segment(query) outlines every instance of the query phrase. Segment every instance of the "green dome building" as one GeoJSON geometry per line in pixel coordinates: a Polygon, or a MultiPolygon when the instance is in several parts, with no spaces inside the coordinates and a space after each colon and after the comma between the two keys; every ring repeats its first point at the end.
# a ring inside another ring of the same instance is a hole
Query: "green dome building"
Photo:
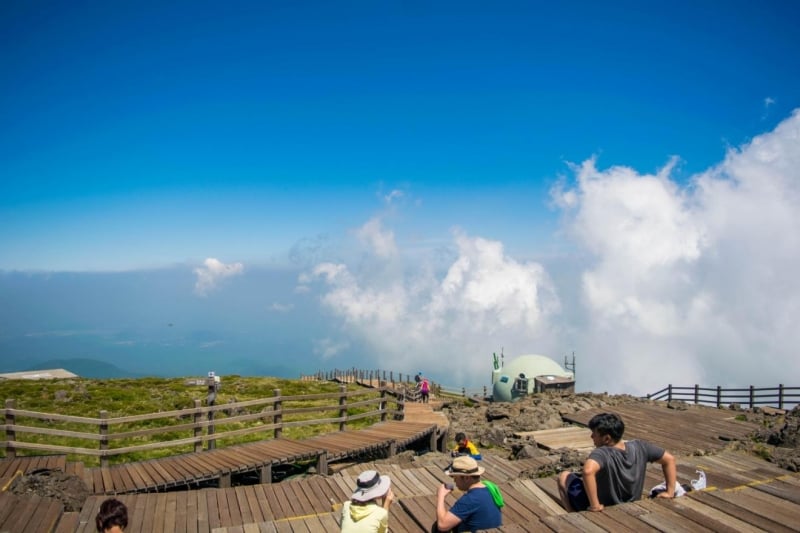
{"type": "Polygon", "coordinates": [[[567,371],[554,361],[546,356],[532,354],[519,356],[506,364],[498,362],[498,357],[494,355],[494,368],[492,374],[492,399],[496,402],[509,402],[533,393],[549,391],[574,392],[575,379],[573,373],[567,371]]]}

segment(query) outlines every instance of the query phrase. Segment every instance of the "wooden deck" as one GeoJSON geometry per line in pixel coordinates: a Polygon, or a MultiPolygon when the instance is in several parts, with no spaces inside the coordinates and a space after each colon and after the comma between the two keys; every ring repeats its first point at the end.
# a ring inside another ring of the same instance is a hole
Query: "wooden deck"
{"type": "MultiPolygon", "coordinates": [[[[753,457],[727,451],[715,456],[681,458],[678,479],[685,483],[694,476],[697,468],[705,468],[712,487],[672,501],[644,500],[607,509],[602,513],[566,513],[556,501],[555,479],[505,479],[520,468],[498,457],[486,463],[486,479],[497,480],[506,501],[503,511],[504,526],[496,531],[518,532],[551,531],[800,531],[800,475],[789,473],[753,457]]],[[[126,533],[163,532],[234,533],[261,532],[336,532],[340,519],[340,504],[349,497],[359,471],[377,467],[373,464],[359,464],[330,477],[317,476],[275,484],[161,493],[123,495],[118,497],[129,506],[132,520],[126,533]]],[[[427,532],[433,521],[436,489],[446,478],[438,463],[419,466],[412,463],[377,465],[380,471],[390,476],[397,501],[390,509],[390,528],[398,532],[427,532]]],[[[85,533],[93,532],[91,521],[104,497],[95,495],[86,502],[75,531],[85,533]]],[[[655,468],[648,472],[647,489],[660,481],[660,470],[655,468]]],[[[455,502],[455,496],[448,496],[448,506],[455,502]]]]}
{"type": "Polygon", "coordinates": [[[603,412],[613,412],[621,415],[626,427],[624,436],[625,440],[640,439],[648,440],[666,449],[675,455],[691,454],[701,451],[705,452],[721,450],[732,441],[744,439],[758,428],[758,424],[734,419],[738,412],[702,406],[693,406],[685,410],[668,409],[665,404],[637,404],[582,411],[575,414],[562,416],[566,421],[586,426],[594,415],[603,412]]]}
{"type": "Polygon", "coordinates": [[[86,469],[84,480],[93,494],[119,494],[163,491],[181,487],[196,487],[214,481],[221,487],[231,486],[231,476],[239,474],[253,474],[258,476],[262,483],[270,483],[272,466],[316,459],[318,469],[327,472],[327,463],[377,452],[391,454],[404,449],[411,444],[436,434],[436,425],[393,422],[380,423],[365,429],[331,433],[303,440],[277,439],[257,442],[197,453],[190,453],[158,459],[112,466],[86,469]]]}
{"type": "MultiPolygon", "coordinates": [[[[622,415],[628,427],[626,438],[644,438],[663,445],[677,455],[679,483],[688,483],[700,468],[707,473],[708,489],[673,500],[643,500],[606,509],[603,513],[566,513],[559,503],[555,477],[528,480],[525,473],[555,460],[548,456],[512,462],[496,455],[484,454],[485,477],[498,483],[505,497],[504,525],[495,532],[576,531],[613,532],[646,531],[800,531],[800,474],[791,473],[756,457],[724,449],[727,439],[748,433],[753,425],[733,420],[730,412],[715,410],[674,411],[644,404],[613,409],[622,415]],[[690,455],[697,450],[704,450],[702,455],[690,455]]],[[[447,478],[443,471],[451,459],[448,455],[434,453],[401,463],[364,462],[350,465],[333,475],[308,477],[279,483],[189,490],[189,484],[175,485],[167,492],[127,493],[116,496],[128,505],[131,522],[125,533],[189,532],[194,533],[327,532],[339,529],[341,503],[349,497],[359,472],[375,468],[391,477],[397,501],[390,509],[390,530],[397,532],[428,532],[434,516],[436,489],[447,478]]],[[[93,533],[93,519],[107,494],[95,494],[87,500],[80,513],[64,513],[60,503],[44,498],[12,495],[0,492],[0,532],[93,533]]],[[[436,427],[388,421],[366,430],[327,435],[304,441],[309,450],[324,450],[329,458],[358,458],[358,454],[405,446],[432,438],[436,427]],[[348,456],[343,445],[352,441],[352,455],[348,456]]],[[[659,465],[650,465],[644,491],[663,480],[659,465]]],[[[594,410],[570,415],[569,419],[588,421],[594,410]]],[[[12,467],[0,461],[1,473],[12,467]]],[[[258,464],[252,459],[244,460],[239,463],[258,464]]],[[[212,451],[191,455],[206,456],[212,451]]],[[[448,505],[456,500],[451,494],[448,505]]]]}

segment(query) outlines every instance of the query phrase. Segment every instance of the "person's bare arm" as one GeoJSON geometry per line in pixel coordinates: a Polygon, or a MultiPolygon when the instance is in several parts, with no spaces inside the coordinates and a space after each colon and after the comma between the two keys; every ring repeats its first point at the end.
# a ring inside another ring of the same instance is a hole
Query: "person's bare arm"
{"type": "Polygon", "coordinates": [[[453,490],[447,488],[443,483],[439,488],[437,494],[437,508],[436,512],[437,516],[437,525],[440,530],[447,531],[455,527],[461,522],[460,518],[445,509],[444,502],[446,496],[453,490]]]}
{"type": "Polygon", "coordinates": [[[597,485],[596,475],[600,470],[601,468],[599,463],[592,459],[588,459],[583,466],[583,480],[584,486],[589,502],[589,511],[602,511],[604,507],[599,500],[597,485]]]}
{"type": "Polygon", "coordinates": [[[665,451],[661,458],[655,462],[661,464],[666,484],[666,490],[660,493],[655,497],[662,498],[673,498],[674,496],[675,488],[677,480],[676,463],[674,456],[668,452],[665,451]]]}
{"type": "Polygon", "coordinates": [[[390,488],[386,494],[383,499],[383,508],[388,510],[390,506],[394,499],[394,495],[392,489],[390,488]]]}

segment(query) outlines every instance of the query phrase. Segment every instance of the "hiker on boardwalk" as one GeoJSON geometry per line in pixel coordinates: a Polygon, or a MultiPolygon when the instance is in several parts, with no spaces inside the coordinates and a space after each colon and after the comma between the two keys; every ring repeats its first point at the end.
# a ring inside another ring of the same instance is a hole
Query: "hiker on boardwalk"
{"type": "Polygon", "coordinates": [[[376,470],[368,470],[360,474],[357,479],[357,486],[351,497],[350,501],[344,503],[342,510],[342,516],[341,529],[342,533],[384,533],[388,531],[388,509],[394,499],[394,495],[391,489],[391,479],[385,475],[380,475],[376,470]]]}
{"type": "Polygon", "coordinates": [[[495,528],[502,526],[502,516],[501,509],[503,501],[497,486],[487,481],[481,481],[481,476],[485,470],[472,458],[468,456],[457,456],[446,473],[453,478],[455,485],[463,494],[448,512],[445,508],[444,502],[447,495],[454,489],[454,485],[446,484],[440,485],[437,496],[436,520],[431,529],[432,533],[452,531],[461,532],[495,528]]]}
{"type": "Polygon", "coordinates": [[[427,378],[423,376],[420,383],[420,389],[421,399],[423,403],[428,403],[430,390],[430,386],[429,382],[427,378]]]}
{"type": "Polygon", "coordinates": [[[110,498],[103,501],[97,514],[95,520],[96,528],[99,533],[122,533],[128,524],[128,517],[127,508],[124,503],[114,498],[110,498]]]}
{"type": "Polygon", "coordinates": [[[482,456],[477,448],[466,436],[464,432],[457,432],[454,438],[456,445],[451,452],[451,456],[467,455],[477,460],[481,460],[482,456]]]}
{"type": "Polygon", "coordinates": [[[658,494],[658,498],[673,498],[677,479],[675,458],[663,449],[648,442],[638,440],[622,441],[625,425],[618,415],[610,413],[601,413],[593,417],[588,424],[595,447],[584,464],[581,475],[566,471],[559,474],[558,485],[563,506],[569,511],[602,511],[604,507],[621,503],[639,500],[642,495],[646,469],[649,462],[655,462],[661,464],[665,480],[666,490],[658,494]]]}

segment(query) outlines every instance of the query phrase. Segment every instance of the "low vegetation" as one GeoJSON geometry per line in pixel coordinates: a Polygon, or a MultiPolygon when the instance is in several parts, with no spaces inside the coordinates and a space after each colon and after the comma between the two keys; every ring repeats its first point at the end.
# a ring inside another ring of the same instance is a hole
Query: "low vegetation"
{"type": "MultiPolygon", "coordinates": [[[[99,379],[70,379],[33,381],[21,380],[0,381],[0,397],[15,400],[15,409],[44,413],[96,418],[103,409],[112,418],[189,409],[193,408],[197,399],[206,406],[207,387],[182,378],[99,379]]],[[[315,395],[339,392],[339,385],[331,382],[304,381],[264,377],[224,376],[214,404],[222,406],[250,400],[273,398],[277,388],[282,397],[315,395]]],[[[273,413],[271,404],[252,407],[239,407],[218,411],[215,415],[215,433],[265,426],[265,430],[240,436],[218,439],[216,445],[220,447],[273,437],[273,413]],[[259,412],[264,415],[253,420],[225,422],[229,417],[259,412]]],[[[187,415],[132,423],[116,424],[109,428],[109,433],[120,433],[160,427],[166,430],[158,434],[111,440],[109,448],[119,448],[192,437],[192,430],[169,431],[169,427],[193,422],[192,415],[187,415]]],[[[317,421],[339,417],[337,399],[311,399],[284,401],[282,410],[313,408],[303,412],[283,415],[282,422],[317,421]]],[[[98,441],[67,436],[52,436],[17,432],[15,440],[71,447],[98,449],[98,441]]],[[[15,424],[96,434],[98,426],[76,422],[57,422],[18,416],[15,424]]],[[[192,444],[130,453],[110,458],[111,463],[147,459],[193,451],[192,444]]],[[[283,437],[297,439],[339,430],[339,422],[285,427],[283,437]]],[[[348,404],[376,398],[377,392],[350,385],[347,390],[360,392],[348,398],[348,404]]],[[[376,423],[380,416],[374,415],[347,423],[348,429],[356,429],[376,423]]],[[[348,417],[376,409],[376,405],[347,408],[348,417]]],[[[100,462],[97,457],[69,455],[69,460],[80,460],[89,466],[100,462]]],[[[30,452],[18,449],[19,456],[30,452]]]]}

